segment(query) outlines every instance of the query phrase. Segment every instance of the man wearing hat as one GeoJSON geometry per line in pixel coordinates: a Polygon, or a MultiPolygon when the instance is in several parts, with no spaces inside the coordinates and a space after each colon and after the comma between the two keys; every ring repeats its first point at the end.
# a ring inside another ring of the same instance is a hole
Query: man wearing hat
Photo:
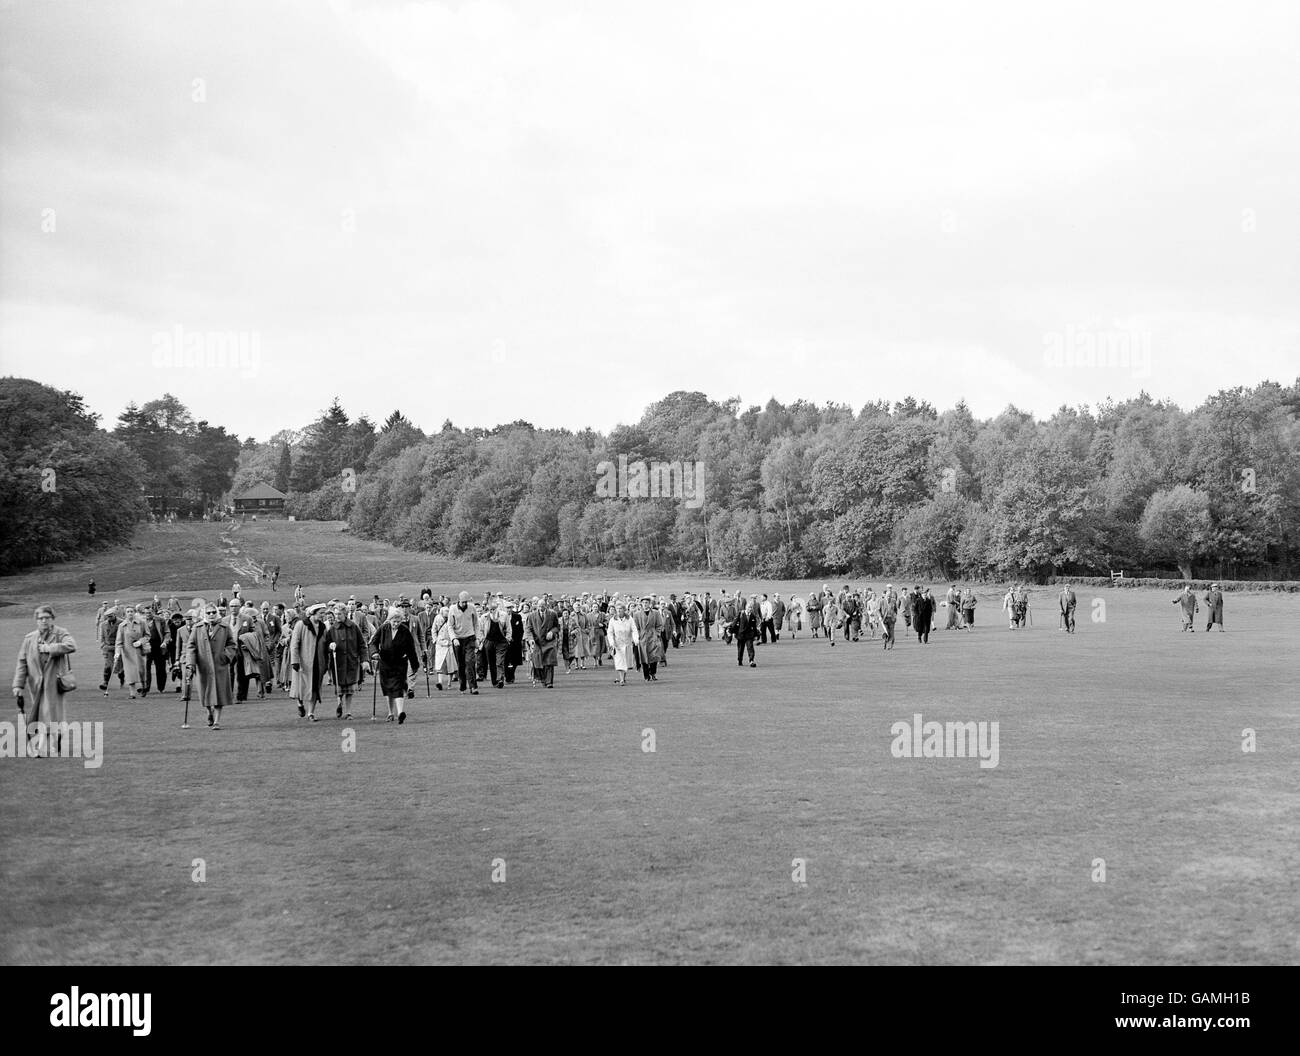
{"type": "Polygon", "coordinates": [[[737,601],[728,595],[726,588],[720,590],[720,600],[718,610],[719,620],[722,627],[721,637],[724,643],[730,645],[734,627],[738,613],[737,601]]]}
{"type": "Polygon", "coordinates": [[[935,602],[928,587],[924,587],[918,594],[913,607],[913,628],[917,635],[919,644],[927,644],[935,609],[935,602]]]}
{"type": "Polygon", "coordinates": [[[119,659],[116,654],[116,646],[119,623],[124,617],[124,611],[119,601],[114,600],[111,606],[102,614],[97,625],[96,631],[103,661],[103,671],[100,690],[107,694],[112,675],[117,674],[120,686],[124,684],[124,672],[119,659]]]}
{"type": "Polygon", "coordinates": [[[1189,583],[1184,586],[1184,591],[1174,599],[1172,604],[1181,606],[1182,630],[1194,633],[1194,622],[1195,616],[1199,609],[1196,598],[1189,583]]]}
{"type": "Polygon", "coordinates": [[[1224,599],[1219,582],[1213,582],[1204,597],[1207,610],[1207,621],[1206,630],[1207,634],[1216,623],[1220,632],[1224,632],[1223,619],[1223,605],[1224,599]]]}
{"type": "Polygon", "coordinates": [[[530,614],[526,629],[532,646],[532,664],[534,681],[548,688],[553,688],[555,667],[557,663],[561,629],[560,622],[553,603],[542,601],[530,614]]]}
{"type": "Polygon", "coordinates": [[[657,666],[666,659],[663,638],[665,625],[663,616],[653,605],[653,599],[649,594],[641,599],[642,607],[634,616],[638,634],[641,666],[644,681],[657,681],[657,666]]]}

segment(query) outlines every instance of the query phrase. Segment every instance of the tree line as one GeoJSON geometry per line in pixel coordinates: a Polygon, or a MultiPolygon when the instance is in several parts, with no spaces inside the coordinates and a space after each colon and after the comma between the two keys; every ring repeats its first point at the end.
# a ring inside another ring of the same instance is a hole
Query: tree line
{"type": "Polygon", "coordinates": [[[949,578],[1021,577],[1168,570],[1190,578],[1198,568],[1225,578],[1288,578],[1296,570],[1300,545],[1300,391],[1300,382],[1223,390],[1190,412],[1144,394],[1091,409],[1062,407],[1045,422],[1011,406],[995,417],[979,421],[963,402],[940,413],[926,401],[874,402],[862,408],[771,400],[763,408],[680,390],[649,406],[639,421],[610,431],[539,429],[522,420],[488,429],[457,429],[449,420],[429,435],[396,410],[379,428],[363,417],[351,421],[338,401],[301,432],[243,454],[238,475],[253,484],[274,465],[298,517],[344,519],[359,535],[450,557],[515,564],[697,570],[773,578],[902,572],[949,578]],[[620,454],[631,462],[700,463],[704,500],[601,498],[597,482],[620,454]]]}
{"type": "Polygon", "coordinates": [[[895,572],[953,579],[1163,571],[1234,578],[1291,578],[1300,555],[1300,382],[1224,390],[1189,412],[1146,395],[1093,407],[1062,407],[1044,422],[1012,406],[982,421],[963,403],[940,412],[924,401],[874,402],[860,408],[771,400],[762,408],[679,390],[650,405],[638,422],[611,431],[539,429],[522,420],[487,429],[443,426],[428,434],[397,410],[378,426],[363,415],[352,419],[337,399],[315,421],[258,442],[197,419],[172,395],[124,409],[111,433],[100,427],[80,396],[19,378],[0,379],[0,492],[10,513],[0,529],[0,569],[66,559],[129,538],[134,522],[152,512],[199,516],[259,482],[287,492],[289,512],[302,519],[345,519],[356,533],[412,550],[474,560],[519,564],[706,571],[770,579],[895,572]],[[701,465],[700,499],[606,497],[599,484],[621,456],[629,462],[701,465]]]}

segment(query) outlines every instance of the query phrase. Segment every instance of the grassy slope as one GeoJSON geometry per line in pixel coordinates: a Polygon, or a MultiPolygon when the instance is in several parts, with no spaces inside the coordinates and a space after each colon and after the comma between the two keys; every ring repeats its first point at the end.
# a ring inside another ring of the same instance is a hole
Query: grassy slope
{"type": "MultiPolygon", "coordinates": [[[[303,726],[283,698],[229,709],[225,731],[181,730],[175,696],[135,703],[95,694],[85,568],[0,580],[0,593],[24,606],[0,611],[0,642],[12,657],[36,595],[52,601],[82,646],[74,718],[105,721],[106,762],[94,771],[73,760],[0,760],[0,962],[488,961],[1296,962],[1300,919],[1291,879],[1300,865],[1300,690],[1289,626],[1300,600],[1275,594],[1230,596],[1227,635],[1181,635],[1167,593],[1101,590],[1107,621],[1093,624],[1086,592],[1077,637],[1059,635],[1044,596],[1036,629],[1008,634],[987,597],[976,634],[935,634],[928,649],[906,640],[893,652],[805,639],[759,649],[759,669],[740,669],[720,644],[675,651],[660,684],[614,688],[608,669],[560,676],[552,693],[528,687],[417,699],[406,727],[357,723],[358,752],[342,753],[339,721],[303,726]],[[973,760],[893,760],[888,727],[919,709],[927,718],[1000,721],[1001,765],[983,772],[973,760]],[[793,857],[807,858],[808,885],[790,882],[793,857]],[[1258,753],[1240,752],[1242,727],[1258,730],[1258,753]],[[1092,858],[1107,859],[1107,883],[1090,882],[1092,858]],[[490,883],[491,861],[506,859],[507,883],[490,883]],[[207,883],[190,882],[193,858],[207,860],[207,883]],[[640,751],[643,728],[655,728],[658,752],[640,751]]],[[[344,590],[505,586],[686,585],[602,575],[437,565],[315,525],[258,526],[239,536],[319,597],[344,590]]],[[[94,568],[103,594],[192,593],[230,585],[211,525],[156,532],[168,545],[99,558],[94,568]]]]}

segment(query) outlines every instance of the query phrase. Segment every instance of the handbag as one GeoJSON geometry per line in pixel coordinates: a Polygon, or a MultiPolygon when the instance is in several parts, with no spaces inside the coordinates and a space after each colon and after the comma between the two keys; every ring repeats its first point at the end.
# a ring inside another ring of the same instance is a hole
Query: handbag
{"type": "Polygon", "coordinates": [[[73,691],[77,689],[77,683],[75,674],[71,670],[70,661],[68,661],[64,673],[56,677],[56,688],[60,694],[65,694],[73,691]]]}

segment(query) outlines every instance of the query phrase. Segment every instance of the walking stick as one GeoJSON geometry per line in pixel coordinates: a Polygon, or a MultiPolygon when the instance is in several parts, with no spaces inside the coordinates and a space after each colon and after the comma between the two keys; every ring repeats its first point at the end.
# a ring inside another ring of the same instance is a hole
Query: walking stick
{"type": "MultiPolygon", "coordinates": [[[[378,679],[377,674],[371,673],[375,675],[372,678],[372,716],[371,721],[373,724],[376,720],[377,694],[377,687],[378,679]]],[[[390,715],[391,713],[391,703],[390,705],[390,715]]]]}
{"type": "Polygon", "coordinates": [[[334,651],[330,651],[331,678],[335,689],[336,699],[336,716],[341,717],[342,709],[342,704],[337,672],[336,656],[334,651]]]}

